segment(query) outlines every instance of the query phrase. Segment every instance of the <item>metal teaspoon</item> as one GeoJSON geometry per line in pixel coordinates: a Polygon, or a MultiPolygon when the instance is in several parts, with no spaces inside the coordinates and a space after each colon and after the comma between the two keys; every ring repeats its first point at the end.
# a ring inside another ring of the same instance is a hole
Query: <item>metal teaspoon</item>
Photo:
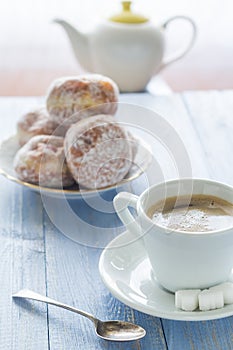
{"type": "Polygon", "coordinates": [[[79,314],[86,317],[94,323],[95,327],[95,331],[97,335],[101,338],[106,340],[119,341],[127,341],[138,340],[146,335],[146,331],[141,327],[132,323],[121,321],[114,320],[112,321],[102,321],[96,318],[92,315],[88,313],[73,307],[44,296],[29,290],[23,289],[12,295],[13,298],[25,298],[47,303],[53,305],[60,307],[79,314]]]}

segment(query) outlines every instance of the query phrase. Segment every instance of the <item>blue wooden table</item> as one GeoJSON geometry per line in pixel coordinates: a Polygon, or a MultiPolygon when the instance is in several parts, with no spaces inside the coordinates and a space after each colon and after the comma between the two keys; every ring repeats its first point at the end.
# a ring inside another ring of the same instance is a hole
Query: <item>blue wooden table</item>
{"type": "MultiPolygon", "coordinates": [[[[112,296],[101,280],[98,269],[98,262],[102,249],[96,244],[82,244],[86,239],[82,238],[78,244],[68,238],[58,230],[44,208],[40,195],[1,177],[0,182],[0,313],[0,349],[23,350],[79,350],[103,349],[186,350],[233,350],[233,317],[213,321],[195,322],[176,321],[157,318],[134,310],[122,303],[112,296]],[[90,321],[80,316],[61,309],[30,301],[13,301],[11,294],[23,288],[27,288],[95,314],[101,319],[122,319],[141,324],[147,331],[146,337],[140,341],[120,344],[97,339],[90,321]]],[[[188,92],[166,96],[152,96],[148,94],[133,95],[127,94],[121,96],[121,101],[142,105],[155,110],[165,118],[179,135],[183,142],[191,160],[193,176],[212,178],[233,185],[233,163],[232,159],[233,141],[233,91],[210,91],[206,92],[188,92]]],[[[1,140],[15,133],[15,121],[25,112],[43,102],[44,98],[0,98],[0,112],[2,124],[0,132],[1,140]]],[[[124,230],[114,213],[100,213],[82,201],[74,201],[70,206],[81,214],[83,222],[95,226],[99,236],[102,230],[109,228],[110,234],[106,236],[108,241],[124,230]]],[[[55,199],[52,205],[55,214],[62,218],[62,213],[59,213],[59,204],[55,199]]],[[[139,179],[132,186],[136,192],[140,192],[143,186],[139,179]]],[[[83,230],[80,224],[76,228],[77,241],[83,230]]],[[[106,194],[105,200],[111,202],[114,192],[106,194]]]]}

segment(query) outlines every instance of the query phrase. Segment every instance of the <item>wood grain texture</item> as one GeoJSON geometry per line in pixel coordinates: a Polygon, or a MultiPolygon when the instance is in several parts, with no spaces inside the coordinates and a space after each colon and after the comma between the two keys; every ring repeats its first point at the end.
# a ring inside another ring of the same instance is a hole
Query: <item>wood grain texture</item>
{"type": "Polygon", "coordinates": [[[163,320],[163,324],[166,340],[168,345],[168,349],[175,350],[183,349],[188,350],[232,350],[233,346],[232,317],[224,319],[212,321],[200,322],[178,322],[166,320],[163,320]]]}
{"type": "MultiPolygon", "coordinates": [[[[60,300],[76,306],[96,315],[102,320],[113,319],[121,319],[142,324],[146,327],[153,327],[153,331],[144,341],[146,345],[152,347],[155,343],[158,349],[166,349],[164,340],[162,336],[162,331],[161,324],[159,319],[137,313],[112,297],[101,281],[98,272],[98,262],[101,249],[82,246],[67,239],[59,233],[49,221],[46,221],[46,244],[47,280],[48,294],[60,300]]],[[[55,349],[62,345],[62,349],[85,349],[88,343],[88,349],[125,349],[126,344],[107,343],[95,337],[93,325],[88,320],[77,315],[68,313],[62,310],[49,307],[49,336],[51,349],[55,349]]],[[[127,349],[140,349],[143,341],[138,342],[128,343],[127,349]]]]}
{"type": "Polygon", "coordinates": [[[22,288],[28,288],[40,291],[42,293],[46,293],[45,282],[45,258],[44,239],[42,227],[42,210],[40,198],[31,192],[24,191],[19,186],[11,184],[6,179],[1,179],[0,184],[1,197],[0,206],[0,220],[1,224],[0,235],[0,254],[1,258],[0,277],[1,286],[0,309],[0,348],[3,349],[48,349],[47,307],[43,305],[36,310],[32,305],[25,302],[13,302],[11,295],[18,290],[22,288]]]}
{"type": "Polygon", "coordinates": [[[206,160],[206,164],[209,170],[210,176],[215,179],[233,185],[233,163],[232,159],[233,139],[233,120],[232,116],[233,104],[233,96],[232,91],[220,91],[198,92],[193,93],[189,92],[183,94],[183,99],[191,118],[195,130],[202,145],[202,152],[206,160]]]}
{"type": "MultiPolygon", "coordinates": [[[[187,150],[190,162],[191,162],[192,174],[195,177],[209,177],[209,171],[206,165],[205,155],[202,150],[202,146],[197,131],[194,127],[192,120],[190,118],[189,112],[183,102],[181,95],[177,94],[174,94],[170,96],[152,96],[148,94],[130,94],[130,97],[126,95],[121,95],[121,102],[126,102],[130,100],[130,103],[146,107],[146,109],[151,109],[159,114],[174,130],[174,136],[178,137],[183,144],[183,147],[187,150]]],[[[178,176],[171,167],[169,162],[165,177],[168,178],[172,178],[178,176]]],[[[171,156],[170,162],[174,156],[174,158],[176,165],[179,158],[174,147],[170,155],[171,156]]],[[[155,149],[154,156],[160,161],[162,161],[159,150],[155,149]]],[[[155,136],[159,136],[161,130],[155,131],[155,136]]],[[[186,167],[185,163],[182,167],[186,167]]],[[[147,123],[145,119],[145,126],[147,123]]]]}
{"type": "MultiPolygon", "coordinates": [[[[1,258],[0,271],[1,290],[0,305],[0,349],[61,350],[111,349],[144,350],[229,350],[233,349],[232,317],[220,320],[204,322],[179,322],[152,317],[133,310],[114,298],[104,286],[98,273],[98,262],[103,246],[124,229],[113,210],[111,201],[116,192],[110,192],[97,201],[69,201],[70,210],[81,219],[70,224],[76,243],[66,237],[69,233],[62,234],[59,229],[60,225],[68,220],[65,216],[61,202],[51,198],[47,200],[37,194],[12,183],[0,177],[0,254],[1,258]],[[147,336],[140,341],[121,344],[106,342],[96,338],[93,326],[90,321],[80,316],[52,306],[48,307],[38,302],[12,302],[11,293],[26,287],[92,313],[102,319],[122,319],[135,322],[143,326],[147,331],[147,336]]],[[[233,172],[231,151],[233,141],[232,137],[233,123],[232,117],[233,91],[213,92],[188,92],[182,95],[162,96],[150,96],[146,94],[126,94],[121,96],[121,101],[146,106],[158,112],[171,126],[182,141],[191,161],[193,176],[213,178],[233,184],[233,172]]],[[[4,127],[0,131],[0,139],[4,138],[14,133],[16,120],[29,109],[44,103],[44,97],[39,98],[0,98],[0,111],[4,121],[4,127]]],[[[146,185],[146,179],[140,179],[127,186],[125,189],[139,194],[146,185]]],[[[169,165],[164,169],[168,178],[174,177],[176,169],[169,165]]],[[[158,147],[156,155],[158,161],[164,161],[158,147]]]]}
{"type": "MultiPolygon", "coordinates": [[[[27,349],[49,349],[48,334],[47,309],[46,305],[36,305],[22,301],[13,301],[11,295],[18,290],[26,287],[46,293],[45,265],[45,253],[41,198],[36,194],[10,182],[1,176],[0,183],[0,255],[1,259],[0,270],[0,281],[1,285],[0,304],[0,349],[22,350],[27,349]]],[[[29,108],[38,105],[38,98],[20,99],[0,98],[0,109],[2,124],[0,132],[0,138],[3,139],[15,132],[15,124],[17,119],[29,108]]]]}
{"type": "MultiPolygon", "coordinates": [[[[193,133],[197,136],[197,141],[201,146],[201,156],[205,158],[205,168],[209,178],[224,182],[233,185],[233,164],[232,157],[233,139],[232,135],[233,127],[232,111],[233,103],[233,91],[210,91],[208,92],[188,92],[181,95],[189,115],[190,121],[193,126],[193,133]]],[[[168,348],[174,350],[178,349],[193,350],[229,350],[233,349],[233,332],[232,327],[233,317],[229,317],[221,320],[202,322],[177,322],[166,320],[162,321],[167,342],[168,348]]],[[[200,160],[199,167],[202,172],[203,165],[200,160]]],[[[193,150],[196,151],[196,143],[194,143],[193,150]]],[[[200,152],[197,152],[198,157],[200,152]]]]}

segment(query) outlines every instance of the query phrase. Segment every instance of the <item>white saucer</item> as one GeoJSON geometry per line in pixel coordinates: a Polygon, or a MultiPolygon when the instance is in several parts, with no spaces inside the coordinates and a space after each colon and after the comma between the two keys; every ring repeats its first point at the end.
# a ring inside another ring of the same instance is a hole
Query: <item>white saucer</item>
{"type": "Polygon", "coordinates": [[[151,277],[152,273],[151,266],[144,249],[138,240],[136,240],[130,232],[126,231],[113,240],[104,250],[101,255],[99,263],[99,269],[102,279],[106,286],[115,297],[127,305],[137,310],[153,316],[169,319],[187,321],[200,321],[217,319],[227,317],[233,315],[233,305],[227,305],[222,308],[205,312],[203,311],[186,312],[175,308],[175,298],[173,294],[164,289],[151,277]]]}

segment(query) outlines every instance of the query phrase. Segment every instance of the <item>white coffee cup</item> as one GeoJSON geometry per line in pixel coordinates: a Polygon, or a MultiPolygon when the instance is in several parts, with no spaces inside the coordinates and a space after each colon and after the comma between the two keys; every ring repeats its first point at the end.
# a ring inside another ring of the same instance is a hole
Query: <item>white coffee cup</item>
{"type": "Polygon", "coordinates": [[[197,194],[214,196],[227,201],[233,204],[233,187],[218,182],[205,179],[179,179],[158,184],[150,187],[143,192],[139,197],[130,193],[124,192],[119,193],[114,199],[114,206],[117,213],[121,220],[128,230],[132,232],[142,243],[142,249],[145,249],[151,263],[153,274],[161,285],[168,290],[174,292],[181,289],[196,288],[204,289],[228,280],[233,266],[233,227],[225,228],[220,230],[204,232],[187,232],[169,229],[161,226],[152,221],[146,214],[149,208],[154,204],[169,197],[180,196],[191,196],[197,194]],[[136,209],[137,217],[133,217],[128,208],[132,207],[136,209]]]}

